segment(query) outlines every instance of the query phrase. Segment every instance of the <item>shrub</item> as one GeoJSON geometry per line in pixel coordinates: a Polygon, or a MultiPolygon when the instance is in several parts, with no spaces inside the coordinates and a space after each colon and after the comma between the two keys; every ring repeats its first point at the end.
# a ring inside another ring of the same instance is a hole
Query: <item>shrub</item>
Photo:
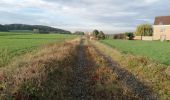
{"type": "Polygon", "coordinates": [[[100,31],[98,35],[96,36],[100,39],[105,39],[105,33],[104,35],[103,31],[100,31]]]}
{"type": "Polygon", "coordinates": [[[134,38],[134,34],[131,32],[126,32],[125,34],[128,38],[129,40],[133,40],[134,38]]]}
{"type": "Polygon", "coordinates": [[[92,34],[96,39],[99,33],[99,31],[95,29],[92,34]]]}

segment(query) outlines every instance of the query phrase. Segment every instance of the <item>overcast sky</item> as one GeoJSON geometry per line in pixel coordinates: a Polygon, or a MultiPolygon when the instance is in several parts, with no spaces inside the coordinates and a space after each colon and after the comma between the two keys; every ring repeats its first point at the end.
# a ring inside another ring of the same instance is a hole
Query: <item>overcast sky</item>
{"type": "Polygon", "coordinates": [[[99,29],[99,30],[115,32],[133,31],[137,25],[144,23],[148,23],[153,24],[155,16],[161,16],[170,15],[170,0],[0,0],[0,24],[22,23],[25,24],[37,24],[53,26],[57,28],[61,28],[66,29],[71,31],[80,30],[86,30],[99,29]]]}

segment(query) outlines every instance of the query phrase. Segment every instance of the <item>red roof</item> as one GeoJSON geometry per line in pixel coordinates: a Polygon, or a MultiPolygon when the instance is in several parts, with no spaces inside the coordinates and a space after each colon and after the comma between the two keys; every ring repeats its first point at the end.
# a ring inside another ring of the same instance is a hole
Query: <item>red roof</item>
{"type": "Polygon", "coordinates": [[[156,17],[155,20],[154,25],[170,25],[170,16],[158,16],[160,17],[156,17]]]}

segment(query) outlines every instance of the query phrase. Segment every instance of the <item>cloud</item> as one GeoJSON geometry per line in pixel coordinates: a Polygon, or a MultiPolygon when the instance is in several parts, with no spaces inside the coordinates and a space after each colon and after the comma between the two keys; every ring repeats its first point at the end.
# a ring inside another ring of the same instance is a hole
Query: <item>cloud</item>
{"type": "Polygon", "coordinates": [[[91,30],[97,28],[103,30],[116,32],[133,31],[137,25],[144,23],[148,23],[152,24],[154,20],[154,17],[157,16],[168,15],[168,13],[170,9],[169,5],[170,1],[166,0],[126,0],[85,0],[0,0],[0,9],[1,17],[0,21],[2,24],[9,23],[17,23],[36,24],[40,24],[53,26],[66,29],[73,30],[91,30]]]}

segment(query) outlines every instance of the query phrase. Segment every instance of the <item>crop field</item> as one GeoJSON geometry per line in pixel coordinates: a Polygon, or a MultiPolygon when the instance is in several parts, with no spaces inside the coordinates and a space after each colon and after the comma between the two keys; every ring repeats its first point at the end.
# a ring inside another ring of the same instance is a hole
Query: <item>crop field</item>
{"type": "Polygon", "coordinates": [[[75,37],[74,35],[70,35],[56,34],[40,34],[24,33],[7,32],[1,32],[0,35],[0,66],[3,66],[9,63],[13,57],[18,56],[31,51],[38,47],[48,43],[59,42],[63,41],[67,39],[70,39],[75,37]]]}
{"type": "Polygon", "coordinates": [[[121,52],[126,54],[127,53],[131,54],[136,55],[147,57],[153,60],[163,64],[170,65],[170,42],[166,42],[154,41],[136,41],[120,40],[102,40],[101,42],[112,47],[117,49],[121,51],[121,52]]]}

